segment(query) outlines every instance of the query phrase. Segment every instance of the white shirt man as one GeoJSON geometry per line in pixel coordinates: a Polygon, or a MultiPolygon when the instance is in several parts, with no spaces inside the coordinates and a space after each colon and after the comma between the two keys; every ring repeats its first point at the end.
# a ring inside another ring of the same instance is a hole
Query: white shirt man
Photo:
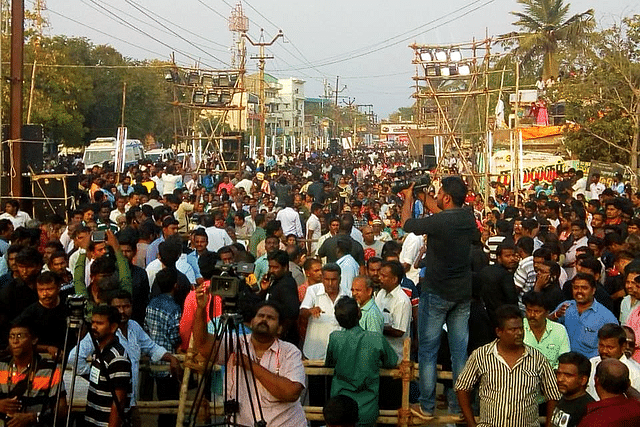
{"type": "Polygon", "coordinates": [[[321,236],[321,224],[319,218],[313,213],[312,213],[306,223],[306,228],[308,235],[312,241],[310,244],[311,252],[310,250],[310,255],[315,255],[319,247],[318,242],[321,236]]]}
{"type": "Polygon", "coordinates": [[[351,297],[351,286],[354,278],[358,276],[359,272],[359,265],[355,259],[349,254],[345,254],[337,260],[337,264],[340,266],[341,272],[341,276],[340,287],[342,292],[351,297]]]}
{"type": "Polygon", "coordinates": [[[411,302],[409,298],[398,283],[391,291],[382,281],[382,289],[376,294],[375,303],[383,314],[385,330],[390,327],[395,330],[404,331],[403,335],[399,337],[391,336],[385,333],[387,340],[398,356],[398,360],[402,360],[403,352],[403,343],[405,339],[409,337],[409,333],[411,318],[411,302]]]}
{"type": "Polygon", "coordinates": [[[235,186],[236,188],[240,188],[244,189],[246,194],[251,194],[251,188],[254,182],[250,179],[244,178],[238,182],[235,186]]]}
{"type": "Polygon", "coordinates": [[[162,176],[163,188],[163,195],[173,194],[174,189],[178,187],[178,183],[182,181],[182,176],[164,173],[162,176]]]}
{"type": "Polygon", "coordinates": [[[304,299],[301,304],[301,310],[300,315],[309,319],[306,335],[303,347],[303,353],[306,358],[311,359],[325,359],[330,334],[332,332],[341,329],[335,317],[334,310],[335,303],[343,296],[348,296],[339,285],[340,275],[338,271],[326,269],[332,264],[327,264],[323,269],[323,283],[316,284],[308,287],[304,299]],[[334,295],[333,301],[330,295],[334,295]]]}
{"type": "Polygon", "coordinates": [[[565,255],[564,268],[566,272],[567,276],[567,280],[572,280],[576,273],[575,262],[576,264],[576,252],[579,247],[587,246],[588,239],[585,235],[575,240],[571,247],[567,251],[565,255]]]}
{"type": "Polygon", "coordinates": [[[280,221],[284,235],[287,236],[293,234],[302,239],[303,235],[302,228],[299,214],[291,207],[286,207],[279,211],[275,219],[280,221]]]}
{"type": "MultiPolygon", "coordinates": [[[[640,388],[640,365],[632,359],[628,359],[624,354],[618,359],[629,368],[629,379],[632,387],[637,390],[640,388]]],[[[594,378],[597,365],[603,360],[600,356],[596,356],[590,359],[591,365],[592,366],[589,381],[587,387],[587,391],[596,401],[601,400],[595,390],[595,383],[594,378]]]]}
{"type": "MultiPolygon", "coordinates": [[[[181,254],[176,263],[176,269],[185,275],[191,284],[196,283],[196,273],[190,264],[188,263],[186,254],[181,254]]],[[[147,274],[149,282],[149,286],[152,287],[156,276],[158,272],[164,268],[164,267],[160,259],[156,259],[151,262],[147,266],[145,270],[147,274]]]]}
{"type": "Polygon", "coordinates": [[[584,195],[586,197],[587,178],[583,176],[583,177],[578,179],[572,188],[573,190],[573,197],[576,198],[580,194],[584,195]]]}
{"type": "Polygon", "coordinates": [[[409,232],[405,237],[399,257],[399,261],[403,264],[409,264],[410,266],[409,270],[406,275],[410,279],[417,285],[419,282],[419,269],[414,268],[414,265],[419,255],[422,246],[424,242],[423,236],[419,236],[409,232]]]}
{"type": "Polygon", "coordinates": [[[232,240],[225,230],[214,226],[205,228],[208,238],[207,250],[217,252],[221,247],[230,245],[234,242],[232,240]]]}
{"type": "Polygon", "coordinates": [[[589,187],[590,191],[590,200],[598,200],[600,195],[603,193],[606,188],[604,184],[598,181],[596,182],[592,182],[589,187]]]}
{"type": "Polygon", "coordinates": [[[6,212],[0,215],[0,219],[8,219],[12,222],[14,229],[15,229],[21,226],[26,227],[27,222],[31,220],[30,215],[24,211],[18,210],[14,216],[6,212]]]}

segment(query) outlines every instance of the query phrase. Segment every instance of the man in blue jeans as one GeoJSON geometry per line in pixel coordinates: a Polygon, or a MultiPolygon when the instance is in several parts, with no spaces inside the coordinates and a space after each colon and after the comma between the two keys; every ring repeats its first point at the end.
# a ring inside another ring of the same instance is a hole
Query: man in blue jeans
{"type": "MultiPolygon", "coordinates": [[[[423,261],[426,268],[426,272],[421,291],[419,306],[418,333],[419,337],[420,403],[411,409],[416,416],[426,419],[432,418],[435,407],[435,395],[437,375],[436,369],[437,359],[443,325],[447,324],[448,338],[452,360],[453,379],[454,383],[465,364],[467,357],[468,331],[472,283],[470,256],[472,237],[478,232],[472,211],[462,208],[468,188],[459,176],[449,176],[441,179],[441,186],[435,199],[421,190],[417,195],[433,215],[416,219],[411,218],[414,196],[413,185],[403,191],[405,198],[402,210],[402,221],[405,232],[412,232],[417,235],[428,234],[426,255],[423,261]]],[[[450,400],[450,412],[459,413],[456,398],[450,400]]]]}

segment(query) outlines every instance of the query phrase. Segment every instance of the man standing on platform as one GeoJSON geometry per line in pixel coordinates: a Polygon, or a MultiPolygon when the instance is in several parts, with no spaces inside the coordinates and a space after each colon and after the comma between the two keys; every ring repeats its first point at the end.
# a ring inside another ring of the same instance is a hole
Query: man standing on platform
{"type": "MultiPolygon", "coordinates": [[[[459,176],[449,176],[442,179],[436,200],[423,192],[419,194],[423,204],[434,214],[426,218],[411,219],[414,199],[413,184],[407,189],[403,191],[405,198],[402,210],[402,223],[405,232],[428,236],[425,260],[426,268],[425,281],[422,285],[420,297],[418,322],[420,377],[420,405],[411,409],[415,414],[427,419],[431,417],[435,408],[436,371],[437,359],[443,325],[447,325],[449,343],[452,359],[453,380],[455,382],[467,359],[468,329],[472,284],[472,276],[470,259],[471,243],[474,236],[478,232],[472,212],[462,208],[467,192],[467,186],[459,176]]],[[[453,407],[451,412],[458,412],[457,408],[453,407]]]]}

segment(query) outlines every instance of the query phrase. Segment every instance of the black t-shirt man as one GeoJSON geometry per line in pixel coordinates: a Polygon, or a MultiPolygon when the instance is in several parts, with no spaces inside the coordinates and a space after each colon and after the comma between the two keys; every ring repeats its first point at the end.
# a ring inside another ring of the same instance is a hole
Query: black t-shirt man
{"type": "Polygon", "coordinates": [[[454,208],[444,210],[428,217],[406,220],[403,228],[406,233],[412,232],[418,235],[428,234],[427,250],[425,258],[426,273],[421,292],[427,292],[435,294],[444,299],[453,302],[466,301],[471,299],[472,279],[470,256],[472,237],[478,232],[473,215],[469,210],[462,208],[454,208]]]}
{"type": "Polygon", "coordinates": [[[563,396],[557,403],[551,418],[551,427],[576,427],[585,414],[587,404],[593,402],[594,400],[587,392],[584,395],[575,399],[569,400],[563,396]]]}
{"type": "Polygon", "coordinates": [[[297,345],[299,338],[297,329],[295,325],[298,319],[300,302],[299,303],[297,283],[292,276],[291,272],[287,272],[284,276],[278,279],[271,285],[267,291],[267,299],[278,304],[282,311],[282,317],[281,321],[282,329],[282,334],[281,338],[286,341],[297,345]]]}
{"type": "MultiPolygon", "coordinates": [[[[53,346],[60,349],[64,346],[66,326],[67,324],[68,311],[65,299],[61,297],[60,302],[56,307],[52,308],[44,307],[41,303],[37,301],[26,308],[17,318],[18,321],[25,320],[27,324],[33,325],[35,335],[37,336],[39,345],[53,346]]],[[[69,349],[73,346],[76,341],[72,335],[67,343],[69,349]]]]}

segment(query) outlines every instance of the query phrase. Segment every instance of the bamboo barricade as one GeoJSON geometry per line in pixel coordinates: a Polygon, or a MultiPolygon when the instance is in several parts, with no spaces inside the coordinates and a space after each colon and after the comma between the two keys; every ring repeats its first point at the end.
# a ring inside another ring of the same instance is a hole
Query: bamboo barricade
{"type": "MultiPolygon", "coordinates": [[[[436,416],[431,420],[427,421],[412,414],[409,402],[409,392],[410,382],[416,380],[419,375],[418,364],[410,360],[410,339],[405,339],[403,346],[403,358],[398,367],[390,369],[380,369],[380,376],[387,376],[402,379],[402,392],[401,407],[396,410],[380,410],[378,423],[393,424],[403,427],[422,425],[439,425],[460,422],[460,417],[453,415],[446,415],[436,416]]],[[[184,375],[181,387],[179,400],[153,401],[138,401],[137,406],[140,414],[154,415],[163,414],[178,414],[177,427],[182,427],[185,412],[190,410],[194,402],[187,399],[188,391],[188,383],[191,373],[201,374],[204,369],[204,361],[197,359],[197,355],[191,346],[186,355],[175,355],[184,366],[184,375]]],[[[305,372],[307,376],[322,375],[334,375],[334,369],[324,366],[324,360],[304,360],[305,372]]],[[[223,406],[208,401],[202,403],[198,416],[199,421],[207,420],[212,416],[223,416],[223,406]]],[[[315,421],[323,421],[322,407],[304,406],[305,413],[308,420],[315,421]]],[[[75,397],[72,409],[75,412],[83,412],[86,404],[85,400],[75,397]]],[[[145,365],[144,361],[141,361],[141,370],[146,369],[157,371],[167,371],[169,366],[161,365],[145,365]]],[[[452,372],[440,370],[442,366],[438,366],[438,380],[452,380],[452,372]]]]}

